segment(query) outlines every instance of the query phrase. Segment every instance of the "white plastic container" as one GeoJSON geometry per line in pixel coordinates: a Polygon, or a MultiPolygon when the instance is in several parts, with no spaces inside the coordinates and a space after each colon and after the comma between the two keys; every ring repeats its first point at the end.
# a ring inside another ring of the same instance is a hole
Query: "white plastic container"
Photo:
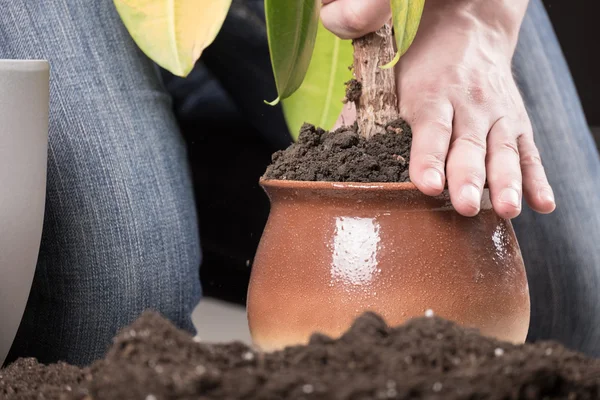
{"type": "Polygon", "coordinates": [[[0,60],[0,366],[2,365],[13,341],[23,315],[30,291],[38,256],[43,222],[46,186],[49,100],[49,66],[47,61],[39,60],[0,60]]]}

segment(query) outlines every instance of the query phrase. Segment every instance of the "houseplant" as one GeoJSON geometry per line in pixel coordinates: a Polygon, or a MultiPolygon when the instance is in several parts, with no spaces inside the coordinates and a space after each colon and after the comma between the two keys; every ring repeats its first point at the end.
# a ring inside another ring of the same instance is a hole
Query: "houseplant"
{"type": "MultiPolygon", "coordinates": [[[[483,333],[516,342],[525,341],[529,319],[529,295],[522,259],[510,222],[497,217],[491,209],[488,192],[484,193],[481,213],[474,219],[461,218],[451,207],[447,192],[436,198],[424,197],[406,178],[411,136],[409,127],[399,120],[394,77],[391,69],[414,40],[424,1],[394,0],[392,4],[394,35],[390,25],[355,42],[354,82],[350,85],[347,100],[355,102],[357,110],[357,126],[332,134],[306,127],[297,145],[276,157],[275,163],[261,182],[272,200],[271,215],[255,260],[248,303],[250,325],[255,341],[265,350],[305,341],[313,331],[319,330],[334,336],[341,334],[355,317],[367,310],[378,311],[393,325],[431,309],[450,319],[481,329],[483,333]],[[333,154],[342,155],[344,171],[328,161],[333,154]],[[392,175],[368,172],[381,169],[381,156],[392,175]],[[371,154],[366,149],[378,141],[379,153],[371,154]],[[386,141],[397,147],[398,151],[390,153],[386,141]]],[[[318,28],[319,2],[287,2],[266,0],[265,4],[273,68],[279,96],[271,105],[288,98],[300,87],[308,70],[318,28]]],[[[212,36],[218,30],[213,23],[212,36]]]]}
{"type": "Polygon", "coordinates": [[[4,362],[20,323],[28,298],[35,271],[42,231],[45,200],[49,94],[49,67],[47,61],[35,60],[0,60],[0,157],[4,166],[0,169],[2,185],[0,196],[2,211],[0,218],[2,233],[0,244],[0,334],[0,366],[4,362]]]}
{"type": "Polygon", "coordinates": [[[394,56],[390,26],[356,41],[354,69],[357,81],[349,86],[348,96],[356,103],[357,125],[326,133],[308,125],[303,128],[298,143],[275,155],[274,161],[261,181],[271,200],[271,213],[254,261],[248,300],[249,323],[255,343],[265,350],[275,350],[292,344],[305,343],[315,330],[336,337],[341,335],[358,315],[365,311],[376,311],[393,326],[425,313],[436,313],[467,326],[478,328],[484,334],[508,341],[523,342],[527,334],[530,314],[528,285],[520,250],[510,222],[497,216],[490,205],[489,192],[485,190],[480,213],[474,218],[461,217],[453,208],[447,190],[439,197],[429,197],[421,193],[408,180],[407,172],[410,154],[411,130],[398,116],[393,73],[380,70],[378,62],[390,60],[394,56]],[[358,95],[352,86],[363,87],[358,95]]]}
{"type": "Polygon", "coordinates": [[[485,334],[513,342],[524,342],[529,324],[529,291],[523,262],[511,224],[494,213],[486,190],[479,215],[471,219],[460,216],[452,207],[447,191],[435,198],[423,195],[407,179],[411,136],[410,127],[399,120],[394,73],[388,69],[407,49],[414,37],[415,31],[406,32],[408,15],[418,19],[419,11],[414,2],[402,2],[404,7],[393,7],[396,34],[392,35],[390,26],[354,41],[354,73],[357,81],[350,84],[347,99],[356,103],[357,125],[328,134],[306,126],[297,144],[274,157],[274,162],[261,181],[272,202],[271,214],[255,259],[248,299],[249,324],[255,341],[262,349],[271,350],[306,341],[314,330],[339,337],[360,313],[368,310],[380,313],[393,326],[424,313],[434,312],[467,326],[477,327],[485,334]]]}

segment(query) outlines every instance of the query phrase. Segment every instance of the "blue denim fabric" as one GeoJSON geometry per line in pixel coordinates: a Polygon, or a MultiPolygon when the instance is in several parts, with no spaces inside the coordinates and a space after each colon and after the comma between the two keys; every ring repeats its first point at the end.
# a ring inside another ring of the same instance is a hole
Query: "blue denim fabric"
{"type": "Polygon", "coordinates": [[[598,244],[600,237],[600,160],[569,71],[541,0],[533,0],[526,15],[514,61],[514,71],[533,125],[535,137],[550,182],[554,189],[558,208],[554,214],[546,216],[537,215],[529,209],[524,209],[523,214],[514,223],[527,269],[532,299],[532,317],[530,339],[552,339],[561,341],[568,346],[600,357],[600,248],[598,244]]]}
{"type": "Polygon", "coordinates": [[[30,299],[10,357],[35,356],[46,362],[62,360],[78,364],[86,364],[102,356],[118,329],[131,322],[146,308],[157,309],[182,328],[192,329],[190,315],[200,297],[199,267],[200,255],[196,213],[185,147],[171,109],[171,99],[161,86],[155,67],[137,48],[123,26],[111,0],[78,0],[58,1],[0,0],[0,58],[46,58],[51,64],[51,91],[47,204],[39,262],[30,299]]]}
{"type": "MultiPolygon", "coordinates": [[[[163,90],[149,61],[139,52],[120,23],[111,0],[0,0],[0,58],[48,58],[52,66],[52,92],[47,214],[38,270],[27,310],[11,356],[33,355],[44,361],[65,360],[83,365],[102,355],[115,331],[135,318],[145,307],[158,309],[182,327],[190,328],[189,314],[200,296],[198,268],[200,257],[193,197],[186,162],[186,153],[171,110],[170,98],[163,90]]],[[[532,297],[532,319],[530,339],[557,339],[573,348],[600,356],[600,253],[594,239],[600,238],[600,216],[595,209],[600,203],[600,162],[562,54],[540,0],[532,0],[514,61],[515,73],[530,112],[540,150],[556,193],[558,209],[552,216],[538,216],[528,209],[514,223],[526,261],[532,297]]],[[[251,122],[270,148],[278,148],[290,141],[281,115],[267,118],[260,109],[263,99],[273,97],[260,91],[270,75],[267,58],[252,62],[252,73],[261,79],[250,79],[244,69],[248,64],[234,58],[247,53],[231,48],[240,34],[231,26],[205,55],[205,61],[241,113],[251,122]],[[226,83],[235,75],[235,85],[226,83]],[[248,80],[248,90],[239,89],[248,80]]],[[[216,99],[206,91],[185,89],[197,97],[180,105],[200,107],[216,99]]],[[[257,21],[256,41],[264,40],[264,30],[257,21]]],[[[195,112],[189,107],[178,114],[190,116],[195,112]]],[[[261,0],[247,0],[256,6],[261,0]]],[[[247,41],[255,36],[243,33],[247,41]]],[[[255,48],[266,49],[264,42],[255,48]]]]}

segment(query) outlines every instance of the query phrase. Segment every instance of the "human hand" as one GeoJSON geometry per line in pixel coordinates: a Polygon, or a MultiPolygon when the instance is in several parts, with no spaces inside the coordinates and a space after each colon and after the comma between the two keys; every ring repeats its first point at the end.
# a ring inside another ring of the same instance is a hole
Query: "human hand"
{"type": "MultiPolygon", "coordinates": [[[[554,198],[533,139],[533,131],[522,99],[512,75],[511,64],[520,26],[527,4],[526,0],[511,2],[496,0],[428,0],[415,42],[396,66],[400,115],[411,124],[413,131],[410,170],[411,181],[425,194],[438,195],[443,191],[446,179],[453,205],[458,212],[466,216],[474,216],[479,212],[483,187],[487,180],[494,210],[504,218],[514,218],[520,213],[523,193],[530,207],[541,213],[551,213],[555,208],[554,198]]],[[[358,37],[381,27],[390,17],[388,0],[330,0],[324,2],[321,16],[325,26],[343,38],[358,37]]]]}

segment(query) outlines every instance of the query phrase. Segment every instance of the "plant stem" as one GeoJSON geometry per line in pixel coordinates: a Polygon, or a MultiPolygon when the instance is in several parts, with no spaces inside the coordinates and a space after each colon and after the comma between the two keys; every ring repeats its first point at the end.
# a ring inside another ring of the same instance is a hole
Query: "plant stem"
{"type": "Polygon", "coordinates": [[[394,42],[391,25],[387,24],[382,29],[353,41],[354,49],[354,72],[356,80],[362,84],[362,92],[359,99],[355,101],[356,107],[358,130],[359,134],[367,139],[378,133],[383,133],[387,124],[399,118],[398,103],[396,92],[394,69],[381,69],[380,67],[393,59],[395,54],[394,42]]]}

